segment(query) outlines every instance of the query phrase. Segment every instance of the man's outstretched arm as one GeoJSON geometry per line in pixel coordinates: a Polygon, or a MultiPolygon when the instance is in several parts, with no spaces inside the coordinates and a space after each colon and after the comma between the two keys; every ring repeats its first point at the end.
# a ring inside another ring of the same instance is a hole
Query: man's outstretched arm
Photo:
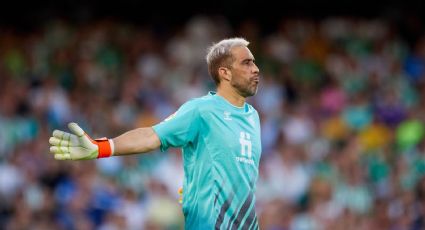
{"type": "Polygon", "coordinates": [[[107,157],[114,155],[123,155],[147,152],[154,150],[160,146],[160,141],[154,130],[150,127],[134,129],[127,132],[115,138],[111,139],[102,138],[94,140],[88,135],[75,123],[69,123],[68,126],[71,132],[69,133],[59,130],[55,130],[49,140],[51,145],[50,152],[54,154],[55,159],[62,160],[83,160],[107,157]]]}
{"type": "Polygon", "coordinates": [[[114,151],[113,155],[124,155],[131,154],[148,152],[156,149],[160,147],[160,141],[157,135],[151,127],[146,127],[144,128],[139,128],[132,130],[128,131],[121,135],[112,139],[114,147],[114,151]]]}

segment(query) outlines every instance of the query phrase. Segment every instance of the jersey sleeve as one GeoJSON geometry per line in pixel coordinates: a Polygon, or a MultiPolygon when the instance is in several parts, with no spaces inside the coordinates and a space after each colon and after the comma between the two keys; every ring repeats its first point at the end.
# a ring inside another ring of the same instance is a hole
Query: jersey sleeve
{"type": "Polygon", "coordinates": [[[200,118],[199,111],[196,105],[193,101],[189,101],[182,105],[175,113],[171,115],[163,121],[157,124],[152,127],[158,136],[161,143],[160,150],[163,151],[167,150],[170,147],[180,147],[184,146],[193,141],[198,133],[199,127],[199,122],[200,118]]]}

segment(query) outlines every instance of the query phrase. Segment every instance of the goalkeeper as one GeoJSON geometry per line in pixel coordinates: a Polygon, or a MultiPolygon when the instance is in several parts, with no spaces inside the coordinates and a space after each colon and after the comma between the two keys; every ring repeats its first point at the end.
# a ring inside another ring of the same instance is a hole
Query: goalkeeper
{"type": "Polygon", "coordinates": [[[254,58],[248,47],[249,42],[242,38],[230,38],[221,41],[211,46],[206,57],[209,72],[217,86],[216,92],[210,92],[203,97],[192,99],[185,103],[170,117],[152,127],[145,127],[134,129],[112,139],[91,139],[75,122],[68,125],[71,133],[55,130],[49,141],[51,145],[50,151],[57,160],[84,160],[148,152],[158,148],[163,151],[170,147],[182,147],[185,177],[184,175],[182,208],[185,219],[185,229],[258,229],[258,222],[255,210],[255,192],[261,149],[259,116],[256,110],[246,102],[246,98],[256,94],[259,81],[259,71],[254,58]]]}

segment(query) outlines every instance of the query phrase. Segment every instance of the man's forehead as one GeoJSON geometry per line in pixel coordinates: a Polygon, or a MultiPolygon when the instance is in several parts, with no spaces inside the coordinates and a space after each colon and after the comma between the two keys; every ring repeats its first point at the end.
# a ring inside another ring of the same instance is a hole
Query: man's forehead
{"type": "Polygon", "coordinates": [[[232,53],[236,59],[254,59],[254,58],[251,52],[247,47],[243,46],[235,46],[237,47],[233,47],[231,50],[232,53]]]}

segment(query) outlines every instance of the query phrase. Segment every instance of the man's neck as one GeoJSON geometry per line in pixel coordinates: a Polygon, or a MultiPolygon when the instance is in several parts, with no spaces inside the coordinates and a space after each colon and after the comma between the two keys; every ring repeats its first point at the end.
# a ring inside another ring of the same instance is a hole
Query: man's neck
{"type": "Polygon", "coordinates": [[[246,100],[245,97],[244,97],[240,95],[233,89],[227,89],[222,87],[218,87],[217,90],[217,95],[221,96],[228,101],[233,105],[238,107],[242,107],[244,104],[246,100]]]}

